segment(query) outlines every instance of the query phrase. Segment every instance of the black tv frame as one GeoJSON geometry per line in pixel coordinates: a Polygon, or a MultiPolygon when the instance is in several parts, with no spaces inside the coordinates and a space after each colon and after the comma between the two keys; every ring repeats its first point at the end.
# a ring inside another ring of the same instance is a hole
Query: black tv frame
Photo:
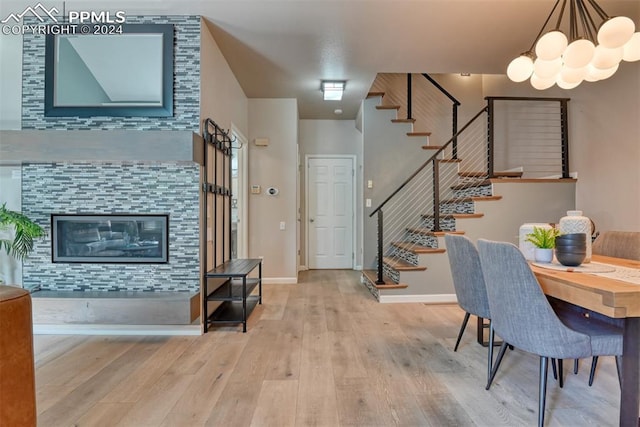
{"type": "MultiPolygon", "coordinates": [[[[133,33],[163,34],[163,52],[162,65],[163,69],[162,84],[163,90],[161,106],[60,106],[54,105],[55,79],[55,49],[57,34],[47,34],[45,41],[45,84],[44,117],[83,117],[106,116],[167,117],[173,116],[173,85],[174,69],[173,65],[174,51],[174,24],[122,24],[122,34],[133,33]]],[[[118,37],[117,33],[112,37],[118,37]]]]}

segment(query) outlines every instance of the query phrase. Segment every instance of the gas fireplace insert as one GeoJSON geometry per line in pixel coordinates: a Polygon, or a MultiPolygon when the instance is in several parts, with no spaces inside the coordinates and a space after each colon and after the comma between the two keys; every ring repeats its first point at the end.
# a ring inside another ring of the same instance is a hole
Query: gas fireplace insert
{"type": "Polygon", "coordinates": [[[168,263],[168,243],[169,221],[168,215],[101,214],[83,214],[79,215],[59,214],[52,214],[51,219],[52,241],[52,261],[63,263],[168,263]]]}

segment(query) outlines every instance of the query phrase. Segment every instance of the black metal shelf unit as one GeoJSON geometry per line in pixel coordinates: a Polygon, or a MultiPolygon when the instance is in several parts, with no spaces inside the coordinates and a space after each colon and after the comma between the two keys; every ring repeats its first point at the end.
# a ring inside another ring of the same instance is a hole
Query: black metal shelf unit
{"type": "Polygon", "coordinates": [[[242,323],[244,332],[246,332],[247,319],[257,304],[262,304],[262,259],[233,259],[226,262],[205,274],[204,289],[204,305],[206,309],[208,301],[217,301],[222,303],[206,319],[204,323],[204,331],[207,332],[209,326],[215,324],[235,324],[242,323]],[[209,279],[217,279],[224,279],[223,284],[215,284],[216,288],[209,292],[209,279]],[[258,278],[247,277],[258,267],[258,278]],[[258,293],[254,293],[257,287],[258,293]]]}

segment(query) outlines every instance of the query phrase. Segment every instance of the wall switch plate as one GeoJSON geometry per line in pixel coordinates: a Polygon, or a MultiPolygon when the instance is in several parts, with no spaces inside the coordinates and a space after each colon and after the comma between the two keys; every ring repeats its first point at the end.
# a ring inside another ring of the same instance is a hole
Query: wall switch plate
{"type": "Polygon", "coordinates": [[[367,188],[372,189],[373,187],[373,182],[372,180],[368,180],[367,183],[367,188]]]}
{"type": "Polygon", "coordinates": [[[367,207],[371,207],[372,205],[371,199],[367,199],[365,200],[366,206],[367,207]]]}
{"type": "Polygon", "coordinates": [[[286,225],[284,221],[281,221],[280,224],[280,230],[284,230],[286,229],[286,225]]]}

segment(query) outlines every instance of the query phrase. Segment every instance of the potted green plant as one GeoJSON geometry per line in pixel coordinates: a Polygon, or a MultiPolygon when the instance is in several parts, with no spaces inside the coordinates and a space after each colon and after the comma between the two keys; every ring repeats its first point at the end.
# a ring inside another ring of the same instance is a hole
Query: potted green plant
{"type": "Polygon", "coordinates": [[[551,262],[553,258],[553,250],[555,246],[555,239],[560,234],[558,229],[552,227],[548,228],[542,227],[534,227],[531,233],[526,235],[526,240],[535,246],[535,260],[539,262],[551,262]]]}
{"type": "Polygon", "coordinates": [[[9,256],[12,256],[21,261],[25,259],[33,250],[34,240],[45,235],[44,229],[20,212],[13,211],[7,208],[5,202],[0,208],[0,231],[4,231],[13,229],[14,233],[13,239],[9,238],[0,238],[0,250],[4,249],[9,256]]]}

